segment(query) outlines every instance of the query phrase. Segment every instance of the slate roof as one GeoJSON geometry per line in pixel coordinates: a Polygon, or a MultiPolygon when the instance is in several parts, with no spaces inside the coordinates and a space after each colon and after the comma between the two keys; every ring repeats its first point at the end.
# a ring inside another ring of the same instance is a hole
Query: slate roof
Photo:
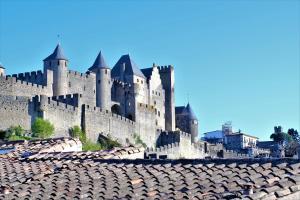
{"type": "Polygon", "coordinates": [[[56,60],[68,60],[64,54],[62,49],[60,45],[61,44],[58,44],[52,54],[45,58],[43,61],[56,60]]]}
{"type": "Polygon", "coordinates": [[[147,79],[150,79],[152,74],[153,68],[152,66],[151,68],[147,68],[141,69],[142,72],[147,79]]]}
{"type": "Polygon", "coordinates": [[[113,68],[111,73],[112,75],[112,77],[116,77],[120,76],[120,71],[123,63],[125,63],[125,70],[124,75],[135,75],[144,78],[146,77],[144,75],[137,65],[131,58],[129,54],[121,56],[121,57],[118,61],[113,68]]]}
{"type": "Polygon", "coordinates": [[[152,160],[100,159],[85,157],[81,158],[66,157],[62,158],[56,157],[49,159],[27,159],[20,160],[0,159],[0,179],[2,194],[0,192],[0,199],[105,199],[234,199],[278,199],[281,197],[289,197],[296,200],[300,193],[300,165],[299,160],[152,160]],[[245,187],[253,187],[253,194],[245,195],[245,187]]]}
{"type": "Polygon", "coordinates": [[[178,114],[182,114],[182,113],[185,108],[185,106],[179,106],[175,107],[175,113],[178,114]]]}
{"type": "Polygon", "coordinates": [[[188,115],[189,117],[189,119],[196,120],[197,120],[197,118],[189,103],[188,102],[187,106],[183,106],[175,107],[175,113],[177,114],[188,115]]]}
{"type": "Polygon", "coordinates": [[[103,68],[105,69],[109,69],[108,65],[106,63],[101,51],[100,51],[94,62],[94,64],[87,70],[92,71],[96,69],[99,69],[103,68]]]}

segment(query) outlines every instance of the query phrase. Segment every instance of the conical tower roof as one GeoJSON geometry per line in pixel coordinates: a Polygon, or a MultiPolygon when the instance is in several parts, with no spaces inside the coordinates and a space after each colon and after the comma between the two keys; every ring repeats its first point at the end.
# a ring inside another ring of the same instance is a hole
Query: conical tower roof
{"type": "Polygon", "coordinates": [[[64,55],[63,51],[60,45],[61,44],[58,44],[52,54],[48,56],[48,57],[44,59],[44,61],[55,60],[68,60],[64,55]]]}
{"type": "Polygon", "coordinates": [[[189,103],[188,103],[186,107],[183,112],[189,116],[189,119],[193,120],[197,120],[197,118],[189,103]]]}
{"type": "Polygon", "coordinates": [[[109,68],[105,61],[101,51],[100,51],[96,59],[95,59],[94,63],[89,69],[89,71],[93,71],[93,70],[101,68],[108,69],[109,69],[109,68]]]}

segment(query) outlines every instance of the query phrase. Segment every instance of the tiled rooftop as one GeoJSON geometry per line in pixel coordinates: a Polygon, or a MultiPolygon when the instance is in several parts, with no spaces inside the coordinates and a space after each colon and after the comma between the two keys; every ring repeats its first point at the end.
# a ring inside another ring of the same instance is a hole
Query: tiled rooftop
{"type": "Polygon", "coordinates": [[[59,152],[72,151],[76,151],[81,150],[81,146],[82,146],[81,142],[77,139],[69,138],[54,138],[52,139],[37,140],[27,141],[23,140],[4,143],[2,145],[0,142],[0,150],[4,151],[5,150],[9,151],[9,153],[4,154],[0,154],[0,158],[14,157],[18,157],[27,156],[33,154],[45,152],[59,152]]]}
{"type": "Polygon", "coordinates": [[[59,152],[37,153],[24,158],[8,157],[0,159],[0,199],[281,199],[300,199],[300,161],[291,159],[233,159],[227,160],[223,159],[203,160],[150,160],[138,159],[134,160],[124,159],[128,155],[144,152],[142,148],[127,147],[129,148],[119,148],[108,151],[90,152],[59,152]]]}

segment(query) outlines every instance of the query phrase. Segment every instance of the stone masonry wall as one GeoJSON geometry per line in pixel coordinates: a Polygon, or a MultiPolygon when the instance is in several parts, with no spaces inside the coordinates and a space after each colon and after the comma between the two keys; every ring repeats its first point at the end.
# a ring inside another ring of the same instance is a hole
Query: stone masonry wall
{"type": "Polygon", "coordinates": [[[69,70],[68,73],[68,89],[66,94],[72,94],[77,93],[82,94],[82,103],[93,106],[97,105],[96,104],[96,77],[94,73],[86,74],[85,74],[78,72],[69,70]]]}
{"type": "Polygon", "coordinates": [[[11,77],[8,76],[4,77],[0,77],[0,95],[20,96],[32,97],[36,95],[46,95],[50,96],[52,93],[52,88],[47,87],[45,86],[39,85],[24,81],[18,80],[17,81],[16,77],[11,77]]]}
{"type": "Polygon", "coordinates": [[[30,130],[31,126],[32,119],[36,117],[36,115],[34,112],[33,105],[29,98],[27,97],[11,96],[6,96],[0,95],[0,130],[5,130],[9,128],[11,126],[16,126],[18,125],[22,126],[25,130],[30,130]]]}
{"type": "Polygon", "coordinates": [[[39,110],[40,111],[43,118],[48,120],[52,123],[54,124],[55,130],[55,137],[69,136],[69,129],[75,126],[76,125],[80,126],[81,122],[81,113],[79,109],[77,107],[56,101],[52,100],[50,97],[42,96],[40,98],[39,104],[40,102],[39,110]]]}
{"type": "Polygon", "coordinates": [[[84,127],[87,135],[91,140],[95,142],[98,140],[99,134],[110,135],[113,139],[117,139],[121,144],[125,145],[128,141],[133,143],[133,134],[135,133],[136,123],[128,119],[112,113],[106,110],[104,111],[97,107],[93,107],[85,106],[83,109],[84,127]]]}

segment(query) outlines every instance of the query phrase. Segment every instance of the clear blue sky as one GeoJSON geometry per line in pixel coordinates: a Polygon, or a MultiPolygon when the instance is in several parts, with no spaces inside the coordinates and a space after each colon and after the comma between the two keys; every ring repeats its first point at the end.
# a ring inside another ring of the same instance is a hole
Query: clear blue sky
{"type": "Polygon", "coordinates": [[[112,67],[121,55],[130,53],[140,68],[150,67],[154,61],[159,65],[173,64],[175,68],[176,78],[176,105],[182,105],[187,103],[187,93],[192,106],[199,119],[200,133],[219,129],[224,121],[232,121],[234,128],[259,137],[263,140],[268,139],[274,125],[282,125],[284,129],[291,128],[299,129],[299,101],[300,85],[299,81],[300,31],[300,5],[299,1],[288,0],[252,1],[163,1],[78,1],[0,0],[0,61],[7,69],[8,74],[42,69],[42,60],[52,52],[57,42],[57,34],[62,35],[60,40],[66,54],[70,60],[70,68],[83,72],[91,66],[98,52],[102,50],[108,64],[112,67]]]}

